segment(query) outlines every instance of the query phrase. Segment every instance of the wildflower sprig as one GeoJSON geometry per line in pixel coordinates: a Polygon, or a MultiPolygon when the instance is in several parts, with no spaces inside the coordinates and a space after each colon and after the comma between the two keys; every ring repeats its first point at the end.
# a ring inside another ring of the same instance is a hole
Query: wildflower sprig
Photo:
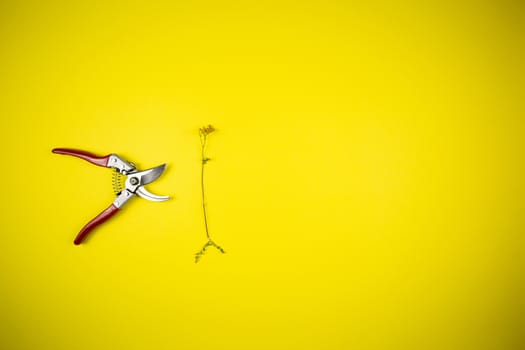
{"type": "Polygon", "coordinates": [[[209,233],[207,215],[205,195],[204,176],[204,172],[205,166],[212,158],[207,157],[205,153],[207,144],[208,136],[216,130],[212,125],[208,125],[203,127],[199,129],[199,133],[201,145],[201,184],[202,204],[204,220],[206,237],[207,237],[207,241],[201,249],[200,251],[195,254],[195,263],[198,263],[209,247],[214,247],[220,252],[224,254],[225,250],[215,243],[211,238],[209,233]]]}

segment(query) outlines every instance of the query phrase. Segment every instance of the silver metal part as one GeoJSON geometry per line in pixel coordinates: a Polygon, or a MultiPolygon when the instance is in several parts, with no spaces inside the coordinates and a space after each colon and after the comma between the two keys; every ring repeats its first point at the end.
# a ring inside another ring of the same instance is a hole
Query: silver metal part
{"type": "Polygon", "coordinates": [[[171,198],[168,196],[159,196],[151,193],[143,187],[139,187],[136,192],[136,194],[142,198],[150,201],[159,202],[168,200],[171,198]]]}
{"type": "Polygon", "coordinates": [[[109,159],[108,162],[107,167],[115,168],[116,169],[121,173],[123,174],[127,174],[135,169],[134,165],[124,160],[117,155],[115,154],[111,154],[109,159]]]}
{"type": "Polygon", "coordinates": [[[133,197],[133,193],[125,189],[120,193],[114,201],[113,204],[115,207],[120,208],[130,199],[133,197]]]}
{"type": "Polygon", "coordinates": [[[143,186],[156,180],[163,172],[165,170],[166,164],[161,165],[144,171],[136,171],[134,166],[115,155],[111,155],[108,165],[109,166],[118,170],[120,174],[128,175],[127,176],[124,187],[117,196],[113,203],[118,209],[125,204],[134,194],[136,194],[145,199],[157,202],[169,200],[169,196],[159,196],[151,193],[141,186],[143,186]]]}
{"type": "Polygon", "coordinates": [[[141,172],[133,175],[136,176],[140,173],[140,183],[141,185],[145,185],[150,183],[156,180],[163,172],[165,170],[166,164],[161,165],[141,172]]]}
{"type": "Polygon", "coordinates": [[[157,179],[162,173],[167,165],[163,164],[161,165],[144,171],[138,172],[129,173],[125,183],[125,188],[131,192],[135,193],[139,187],[150,183],[157,179]]]}

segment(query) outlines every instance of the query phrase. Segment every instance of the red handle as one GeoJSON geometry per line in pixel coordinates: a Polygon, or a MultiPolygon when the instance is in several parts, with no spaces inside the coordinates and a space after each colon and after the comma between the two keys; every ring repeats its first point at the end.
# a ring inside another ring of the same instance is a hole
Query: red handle
{"type": "Polygon", "coordinates": [[[107,167],[108,162],[111,155],[103,156],[98,156],[89,152],[79,150],[64,148],[56,148],[51,151],[57,154],[68,155],[78,157],[83,159],[98,166],[107,167]]]}
{"type": "Polygon", "coordinates": [[[84,226],[75,239],[74,242],[75,245],[79,245],[94,228],[103,223],[109,219],[120,210],[112,203],[111,205],[88,223],[84,226]]]}

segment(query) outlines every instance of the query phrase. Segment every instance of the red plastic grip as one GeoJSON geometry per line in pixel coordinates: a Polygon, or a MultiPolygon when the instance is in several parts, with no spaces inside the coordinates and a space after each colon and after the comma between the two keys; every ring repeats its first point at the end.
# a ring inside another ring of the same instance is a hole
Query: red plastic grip
{"type": "Polygon", "coordinates": [[[103,156],[98,156],[89,152],[81,150],[72,149],[66,148],[53,148],[52,152],[57,154],[68,155],[78,157],[98,166],[107,167],[108,162],[111,155],[103,156]]]}
{"type": "Polygon", "coordinates": [[[111,205],[88,223],[84,226],[75,239],[74,242],[75,245],[79,245],[94,228],[103,223],[109,219],[120,210],[112,203],[111,205]]]}

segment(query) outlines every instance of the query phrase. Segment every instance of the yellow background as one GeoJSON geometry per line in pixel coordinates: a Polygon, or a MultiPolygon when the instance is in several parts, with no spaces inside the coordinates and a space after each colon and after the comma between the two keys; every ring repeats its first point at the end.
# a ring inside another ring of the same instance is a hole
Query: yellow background
{"type": "Polygon", "coordinates": [[[0,245],[0,349],[519,349],[523,347],[524,141],[524,8],[519,1],[392,3],[329,1],[201,1],[45,2],[3,1],[0,7],[1,224],[0,245]],[[85,245],[76,247],[71,242],[82,226],[112,202],[111,171],[74,158],[51,154],[52,147],[80,148],[100,154],[117,153],[143,169],[168,162],[167,172],[148,188],[155,193],[173,195],[174,199],[163,204],[134,199],[113,219],[99,228],[85,245]],[[224,256],[211,249],[197,265],[193,256],[206,241],[200,204],[198,128],[211,122],[219,130],[210,137],[207,189],[211,237],[228,251],[224,256]]]}

